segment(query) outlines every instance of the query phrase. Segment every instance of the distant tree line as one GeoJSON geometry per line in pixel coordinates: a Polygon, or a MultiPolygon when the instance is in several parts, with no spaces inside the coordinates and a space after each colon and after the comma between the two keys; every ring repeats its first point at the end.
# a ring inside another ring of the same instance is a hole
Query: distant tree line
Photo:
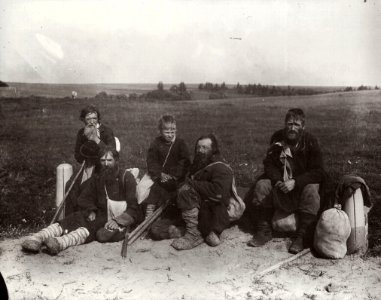
{"type": "Polygon", "coordinates": [[[169,90],[165,90],[164,88],[164,84],[160,81],[157,85],[157,89],[141,95],[140,98],[146,99],[149,100],[190,100],[191,98],[191,94],[187,90],[187,88],[184,82],[180,82],[180,84],[176,85],[172,85],[169,90]]]}
{"type": "MultiPolygon", "coordinates": [[[[359,91],[368,90],[372,90],[372,87],[368,86],[361,85],[357,88],[354,88],[350,86],[346,87],[344,90],[344,92],[357,91],[355,90],[359,91]]],[[[374,90],[379,90],[379,87],[376,85],[374,88],[374,90]]]]}
{"type": "Polygon", "coordinates": [[[205,84],[201,83],[199,84],[198,89],[200,90],[204,90],[212,92],[217,92],[224,91],[228,89],[226,86],[225,82],[224,82],[220,84],[214,83],[216,84],[214,84],[210,82],[206,82],[205,84]]]}
{"type": "Polygon", "coordinates": [[[323,92],[309,88],[296,88],[288,86],[289,87],[283,87],[271,85],[263,85],[259,83],[257,85],[256,83],[252,84],[242,85],[239,83],[235,86],[233,88],[229,89],[224,82],[221,85],[208,82],[204,83],[206,84],[200,83],[198,87],[201,90],[205,90],[209,91],[218,92],[230,90],[239,94],[244,94],[263,97],[268,96],[276,96],[305,95],[309,95],[321,93],[323,92]]]}

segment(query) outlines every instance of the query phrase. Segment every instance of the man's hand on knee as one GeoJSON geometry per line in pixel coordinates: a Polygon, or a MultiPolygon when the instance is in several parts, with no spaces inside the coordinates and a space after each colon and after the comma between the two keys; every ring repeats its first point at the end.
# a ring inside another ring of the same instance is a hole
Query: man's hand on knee
{"type": "Polygon", "coordinates": [[[120,229],[119,228],[119,227],[118,223],[114,220],[110,220],[105,224],[105,228],[112,231],[120,229]]]}
{"type": "Polygon", "coordinates": [[[293,179],[291,179],[284,182],[282,182],[278,181],[275,185],[275,187],[279,188],[282,192],[286,194],[292,191],[295,187],[295,180],[293,179]]]}
{"type": "Polygon", "coordinates": [[[96,217],[96,213],[93,211],[92,211],[87,218],[88,221],[94,221],[96,217]]]}

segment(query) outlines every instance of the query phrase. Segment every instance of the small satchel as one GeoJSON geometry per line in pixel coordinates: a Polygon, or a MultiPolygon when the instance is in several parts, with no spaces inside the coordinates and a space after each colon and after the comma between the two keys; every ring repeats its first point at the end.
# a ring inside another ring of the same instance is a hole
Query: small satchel
{"type": "Polygon", "coordinates": [[[140,204],[149,196],[150,190],[154,182],[151,178],[147,172],[141,179],[139,183],[137,184],[136,189],[136,195],[138,204],[140,204]]]}
{"type": "MultiPolygon", "coordinates": [[[[246,206],[244,202],[240,196],[238,195],[235,182],[234,173],[233,173],[233,177],[231,191],[231,196],[229,199],[229,204],[227,210],[230,222],[236,221],[241,218],[246,208],[246,206]]],[[[233,172],[233,171],[231,167],[227,164],[223,162],[219,161],[210,164],[204,168],[202,169],[204,169],[210,166],[220,163],[220,164],[224,164],[226,166],[233,172]]],[[[198,171],[199,172],[202,170],[198,171]]]]}
{"type": "Polygon", "coordinates": [[[236,189],[235,180],[234,176],[233,175],[232,188],[232,197],[230,197],[229,202],[228,209],[228,213],[230,222],[236,221],[236,220],[240,219],[243,214],[245,210],[246,206],[244,202],[240,196],[238,194],[236,189]]]}

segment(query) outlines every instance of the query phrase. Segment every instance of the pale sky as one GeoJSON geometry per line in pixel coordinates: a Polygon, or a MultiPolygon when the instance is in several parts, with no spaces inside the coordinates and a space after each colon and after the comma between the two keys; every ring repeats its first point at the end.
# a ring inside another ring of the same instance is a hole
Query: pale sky
{"type": "Polygon", "coordinates": [[[306,0],[214,1],[210,0],[196,1],[189,0],[139,1],[83,1],[71,0],[30,1],[0,0],[0,80],[18,82],[65,83],[155,83],[159,81],[166,83],[198,83],[202,82],[253,83],[284,85],[381,85],[381,1],[347,0],[306,0]]]}

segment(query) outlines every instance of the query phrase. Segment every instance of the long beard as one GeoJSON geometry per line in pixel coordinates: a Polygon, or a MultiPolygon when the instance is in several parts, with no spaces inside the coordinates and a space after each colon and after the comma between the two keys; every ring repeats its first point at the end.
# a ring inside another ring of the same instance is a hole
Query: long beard
{"type": "Polygon", "coordinates": [[[116,167],[103,167],[101,170],[100,175],[103,180],[107,182],[109,182],[115,179],[116,169],[117,171],[116,167]]]}
{"type": "Polygon", "coordinates": [[[201,169],[205,167],[210,163],[212,155],[211,153],[204,154],[202,153],[196,153],[193,161],[192,168],[192,169],[194,172],[201,169]]]}

